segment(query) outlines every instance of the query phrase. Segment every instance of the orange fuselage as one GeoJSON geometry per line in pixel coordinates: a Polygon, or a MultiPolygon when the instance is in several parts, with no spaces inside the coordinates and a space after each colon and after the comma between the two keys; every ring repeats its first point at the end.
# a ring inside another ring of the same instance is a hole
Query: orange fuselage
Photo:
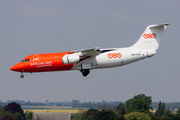
{"type": "Polygon", "coordinates": [[[54,53],[36,54],[25,57],[22,61],[10,68],[11,70],[19,72],[43,72],[54,71],[58,71],[71,70],[74,64],[75,63],[68,64],[64,64],[62,61],[62,57],[66,55],[71,54],[71,52],[62,52],[60,53],[54,53]]]}

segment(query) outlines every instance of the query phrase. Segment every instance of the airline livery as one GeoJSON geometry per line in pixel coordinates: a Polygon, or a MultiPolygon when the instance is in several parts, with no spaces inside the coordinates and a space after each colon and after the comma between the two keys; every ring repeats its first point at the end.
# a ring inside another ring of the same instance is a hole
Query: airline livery
{"type": "Polygon", "coordinates": [[[27,72],[31,73],[36,72],[43,72],[56,71],[75,70],[79,70],[82,74],[83,76],[87,76],[90,72],[90,70],[94,69],[115,67],[125,65],[134,62],[153,56],[157,51],[164,32],[168,23],[167,24],[153,25],[148,26],[137,42],[133,45],[129,47],[125,48],[112,48],[104,49],[96,48],[78,51],[70,51],[55,53],[34,54],[26,57],[22,59],[19,63],[10,68],[10,70],[21,72],[21,78],[25,78],[24,77],[23,73],[27,72]]]}

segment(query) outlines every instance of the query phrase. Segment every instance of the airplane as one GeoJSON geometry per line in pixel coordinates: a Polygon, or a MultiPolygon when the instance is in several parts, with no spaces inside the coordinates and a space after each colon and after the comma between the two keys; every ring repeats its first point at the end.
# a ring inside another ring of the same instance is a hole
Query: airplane
{"type": "Polygon", "coordinates": [[[24,73],[45,72],[56,71],[77,70],[81,72],[83,76],[87,76],[90,72],[90,70],[95,69],[105,68],[109,68],[121,66],[134,62],[147,58],[151,57],[156,54],[157,51],[164,32],[166,28],[169,23],[165,23],[163,24],[151,25],[147,27],[143,33],[135,44],[129,47],[123,48],[110,48],[104,49],[96,48],[84,50],[76,51],[70,51],[55,53],[34,54],[26,57],[24,58],[18,63],[10,68],[10,70],[18,72],[21,72],[20,78],[24,78],[23,72],[24,73]]]}

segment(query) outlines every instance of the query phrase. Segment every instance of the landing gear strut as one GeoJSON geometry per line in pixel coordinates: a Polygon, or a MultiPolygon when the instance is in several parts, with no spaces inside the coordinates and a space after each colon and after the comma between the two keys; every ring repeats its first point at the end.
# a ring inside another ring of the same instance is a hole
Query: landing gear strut
{"type": "Polygon", "coordinates": [[[22,74],[21,72],[20,78],[24,78],[23,72],[22,74]]]}
{"type": "Polygon", "coordinates": [[[89,69],[82,69],[81,71],[83,76],[85,77],[90,73],[89,69]]]}

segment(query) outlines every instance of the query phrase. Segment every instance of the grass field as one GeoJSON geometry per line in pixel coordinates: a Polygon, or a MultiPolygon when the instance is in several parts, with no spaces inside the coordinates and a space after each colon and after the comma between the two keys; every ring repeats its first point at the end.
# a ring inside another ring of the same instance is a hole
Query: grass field
{"type": "Polygon", "coordinates": [[[83,109],[80,108],[76,109],[78,108],[73,108],[69,106],[21,106],[25,113],[26,112],[31,112],[29,111],[34,112],[70,112],[72,114],[73,113],[77,113],[81,111],[82,113],[82,111],[86,111],[87,110],[83,108],[83,109]]]}
{"type": "Polygon", "coordinates": [[[28,110],[24,110],[24,112],[64,112],[77,113],[80,111],[78,110],[49,110],[43,109],[45,110],[37,109],[30,109],[28,110]]]}
{"type": "Polygon", "coordinates": [[[21,106],[23,110],[24,109],[74,109],[70,106],[21,106]]]}
{"type": "MultiPolygon", "coordinates": [[[[75,113],[87,111],[87,109],[85,108],[73,108],[70,106],[21,106],[25,113],[26,112],[31,112],[29,111],[34,112],[70,112],[71,114],[75,114],[75,113]]],[[[151,110],[149,111],[154,113],[157,111],[155,110],[151,110]]]]}

